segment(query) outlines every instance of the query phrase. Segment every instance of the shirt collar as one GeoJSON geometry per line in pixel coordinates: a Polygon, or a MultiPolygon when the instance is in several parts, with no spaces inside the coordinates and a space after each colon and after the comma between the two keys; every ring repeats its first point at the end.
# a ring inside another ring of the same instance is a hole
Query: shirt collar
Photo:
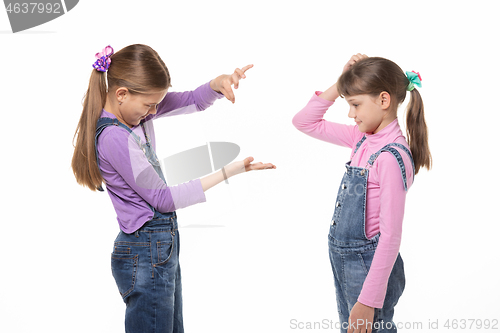
{"type": "Polygon", "coordinates": [[[394,120],[380,131],[375,134],[366,134],[367,147],[371,150],[379,150],[388,143],[395,142],[398,137],[403,136],[401,129],[398,122],[398,118],[394,120]]]}

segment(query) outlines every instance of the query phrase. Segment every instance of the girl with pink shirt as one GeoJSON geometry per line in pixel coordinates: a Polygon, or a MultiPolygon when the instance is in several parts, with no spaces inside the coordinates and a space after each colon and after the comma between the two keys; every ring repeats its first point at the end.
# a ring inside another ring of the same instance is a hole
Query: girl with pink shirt
{"type": "Polygon", "coordinates": [[[316,92],[306,106],[293,119],[294,127],[314,138],[351,148],[351,159],[346,164],[346,171],[339,188],[329,233],[329,252],[334,278],[341,331],[350,333],[367,332],[396,332],[396,326],[392,320],[395,306],[404,289],[405,281],[403,262],[399,253],[406,192],[412,185],[414,176],[421,167],[431,168],[431,156],[427,140],[427,128],[424,117],[424,109],[421,97],[415,86],[421,87],[420,74],[413,72],[404,72],[391,60],[358,54],[350,58],[337,82],[324,92],[316,92]],[[349,117],[354,119],[356,125],[346,125],[330,122],[323,119],[324,114],[339,96],[345,98],[349,105],[349,117]],[[407,112],[407,142],[399,126],[397,115],[398,106],[404,101],[407,91],[411,91],[407,112]]]}

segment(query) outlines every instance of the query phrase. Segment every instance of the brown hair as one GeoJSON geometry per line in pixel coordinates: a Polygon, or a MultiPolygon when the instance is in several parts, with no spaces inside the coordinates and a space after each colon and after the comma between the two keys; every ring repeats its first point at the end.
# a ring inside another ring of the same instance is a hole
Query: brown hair
{"type": "Polygon", "coordinates": [[[89,187],[93,192],[101,186],[103,179],[97,164],[95,152],[95,132],[98,119],[106,102],[107,92],[107,86],[110,94],[120,87],[128,88],[130,94],[148,94],[168,89],[171,85],[168,69],[157,53],[151,47],[140,44],[135,44],[126,47],[110,56],[111,62],[107,74],[93,69],[89,81],[89,86],[84,99],[82,112],[73,140],[77,137],[76,143],[71,165],[78,184],[89,187]]]}
{"type": "MultiPolygon", "coordinates": [[[[337,90],[341,96],[353,96],[363,94],[367,94],[373,96],[377,96],[384,91],[390,94],[392,100],[396,100],[395,107],[396,109],[405,99],[409,81],[406,75],[397,64],[387,59],[378,57],[369,57],[356,62],[352,67],[341,75],[337,82],[337,90]]],[[[408,143],[413,156],[415,167],[415,175],[422,166],[430,170],[432,163],[432,159],[428,143],[428,134],[427,127],[424,116],[424,108],[422,99],[420,94],[416,88],[411,91],[409,103],[407,109],[406,130],[408,143]]]]}

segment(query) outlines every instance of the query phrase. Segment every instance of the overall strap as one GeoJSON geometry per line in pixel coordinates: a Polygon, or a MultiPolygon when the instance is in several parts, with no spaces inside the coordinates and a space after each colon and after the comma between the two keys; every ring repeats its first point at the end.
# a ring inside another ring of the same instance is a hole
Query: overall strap
{"type": "Polygon", "coordinates": [[[361,140],[356,144],[356,147],[352,154],[351,159],[352,161],[352,158],[357,151],[361,145],[366,139],[366,136],[363,136],[361,140]]]}
{"type": "MultiPolygon", "coordinates": [[[[140,139],[129,127],[118,121],[118,119],[114,118],[104,117],[100,117],[102,118],[99,118],[96,126],[95,141],[95,153],[97,165],[99,170],[99,158],[97,148],[97,143],[99,135],[101,134],[104,129],[105,128],[112,125],[117,126],[123,128],[129,132],[140,146],[140,139]]],[[[104,190],[101,185],[98,189],[100,191],[104,191],[104,190]]]]}
{"type": "Polygon", "coordinates": [[[399,148],[403,150],[409,157],[411,161],[413,170],[413,180],[414,176],[415,167],[413,158],[410,151],[403,145],[399,143],[389,143],[371,156],[367,163],[371,167],[376,159],[382,152],[386,151],[391,153],[396,159],[401,170],[402,178],[403,178],[405,191],[407,191],[407,174],[405,166],[401,155],[397,149],[393,148],[394,146],[399,148]]]}
{"type": "Polygon", "coordinates": [[[123,128],[131,134],[138,144],[140,144],[141,140],[140,139],[129,127],[124,124],[120,122],[115,118],[101,117],[100,119],[99,117],[96,127],[96,138],[101,133],[104,128],[108,126],[113,125],[123,128]]]}
{"type": "Polygon", "coordinates": [[[144,124],[144,119],[140,121],[140,125],[143,131],[144,136],[145,136],[147,144],[148,143],[152,142],[151,141],[148,134],[147,134],[144,124]]]}
{"type": "MultiPolygon", "coordinates": [[[[97,143],[98,137],[102,132],[105,128],[112,125],[120,127],[124,129],[131,134],[139,146],[144,151],[142,147],[140,138],[127,126],[120,122],[116,118],[103,117],[99,118],[96,126],[95,143],[95,150],[97,165],[100,172],[99,165],[99,161],[97,149],[97,143]]],[[[152,205],[146,202],[155,215],[156,216],[157,212],[152,205]]],[[[100,191],[105,191],[100,185],[98,189],[100,191]]],[[[144,126],[141,124],[144,132],[145,132],[144,126]]],[[[150,139],[146,136],[148,143],[150,139]]]]}

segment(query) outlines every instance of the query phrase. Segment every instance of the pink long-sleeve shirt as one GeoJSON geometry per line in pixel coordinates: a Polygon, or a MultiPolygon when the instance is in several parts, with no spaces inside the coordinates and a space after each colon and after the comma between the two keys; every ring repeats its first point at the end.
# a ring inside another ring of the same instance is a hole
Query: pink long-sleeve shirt
{"type": "MultiPolygon", "coordinates": [[[[142,225],[153,217],[153,213],[148,204],[160,212],[165,213],[206,201],[200,178],[174,186],[167,186],[159,176],[148,161],[145,155],[131,135],[124,129],[117,126],[108,126],[103,130],[98,139],[97,146],[100,170],[106,184],[106,188],[115,209],[120,229],[126,233],[131,233],[139,229],[142,225]]],[[[186,114],[204,110],[210,106],[218,99],[225,96],[210,89],[210,81],[193,91],[179,92],[168,92],[163,100],[159,103],[156,114],[152,114],[145,118],[145,130],[151,140],[152,148],[156,150],[155,134],[153,124],[153,120],[166,116],[186,114]]],[[[146,139],[140,125],[130,128],[145,143],[146,139]]],[[[116,118],[114,115],[103,109],[100,117],[116,118]]]]}
{"type": "MultiPolygon", "coordinates": [[[[382,308],[387,288],[388,280],[399,251],[400,246],[406,193],[404,186],[400,168],[394,156],[389,153],[381,153],[369,171],[367,186],[365,229],[367,237],[371,238],[380,232],[379,242],[369,271],[357,301],[370,307],[382,308]]],[[[321,92],[317,91],[303,109],[295,115],[292,121],[295,127],[302,132],[315,138],[338,145],[351,148],[351,154],[365,133],[360,132],[357,125],[346,125],[327,121],[322,117],[333,103],[320,97],[321,92]]],[[[406,140],[402,133],[397,118],[378,133],[374,134],[366,133],[366,139],[353,157],[350,165],[364,168],[370,156],[375,153],[388,143],[396,142],[408,147],[406,140]]],[[[403,150],[399,149],[406,168],[408,190],[412,183],[413,171],[411,160],[403,150]]]]}

